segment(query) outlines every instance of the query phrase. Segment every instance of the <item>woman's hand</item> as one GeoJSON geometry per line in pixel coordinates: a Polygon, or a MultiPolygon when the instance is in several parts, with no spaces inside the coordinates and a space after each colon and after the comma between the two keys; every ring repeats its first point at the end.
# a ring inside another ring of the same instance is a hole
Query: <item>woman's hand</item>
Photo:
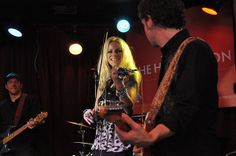
{"type": "Polygon", "coordinates": [[[90,125],[94,123],[94,110],[90,109],[88,109],[84,111],[83,117],[86,122],[90,125]]]}
{"type": "Polygon", "coordinates": [[[113,68],[112,70],[111,77],[117,90],[122,90],[124,87],[123,79],[122,79],[119,77],[117,69],[113,68]]]}

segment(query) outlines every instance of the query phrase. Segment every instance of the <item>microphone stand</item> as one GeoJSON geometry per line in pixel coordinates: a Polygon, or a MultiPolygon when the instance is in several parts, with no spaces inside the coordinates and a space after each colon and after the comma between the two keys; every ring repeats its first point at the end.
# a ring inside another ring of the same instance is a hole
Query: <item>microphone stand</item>
{"type": "Polygon", "coordinates": [[[97,88],[99,81],[98,73],[97,72],[95,68],[94,73],[94,77],[95,89],[94,87],[95,91],[95,97],[96,99],[97,92],[97,88]]]}
{"type": "MultiPolygon", "coordinates": [[[[101,73],[102,64],[103,60],[103,56],[104,44],[106,41],[108,37],[108,32],[106,32],[105,37],[103,41],[103,44],[100,56],[101,58],[99,59],[101,59],[99,63],[100,63],[98,67],[99,67],[98,72],[98,87],[99,85],[99,84],[101,73]]],[[[104,102],[105,100],[105,106],[106,104],[106,86],[104,92],[105,90],[105,97],[104,102]]],[[[102,155],[102,150],[98,151],[100,152],[100,155],[102,155]]],[[[96,91],[95,99],[96,99],[97,93],[96,91]]],[[[97,87],[96,90],[97,92],[97,87]]],[[[98,96],[97,98],[99,98],[98,96]]]]}

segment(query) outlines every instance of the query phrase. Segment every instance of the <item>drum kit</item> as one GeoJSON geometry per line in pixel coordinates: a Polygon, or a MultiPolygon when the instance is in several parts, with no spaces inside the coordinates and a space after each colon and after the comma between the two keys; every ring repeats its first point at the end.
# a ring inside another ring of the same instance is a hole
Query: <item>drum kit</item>
{"type": "MultiPolygon", "coordinates": [[[[71,155],[74,156],[92,156],[92,153],[91,152],[87,152],[87,154],[85,150],[87,147],[91,148],[92,144],[93,143],[85,142],[84,135],[85,137],[85,132],[84,128],[87,129],[93,130],[96,129],[87,125],[82,122],[79,123],[71,121],[66,121],[67,123],[75,125],[80,127],[80,129],[76,132],[81,135],[81,141],[76,141],[71,143],[78,145],[77,144],[81,146],[83,148],[77,152],[79,153],[77,154],[71,155]]],[[[144,117],[145,119],[146,114],[142,113],[143,114],[137,114],[132,116],[132,119],[138,123],[143,123],[144,117]]],[[[136,156],[135,154],[132,155],[136,156]]]]}
{"type": "Polygon", "coordinates": [[[81,122],[79,123],[71,121],[65,121],[68,123],[79,126],[81,128],[77,131],[81,136],[81,141],[71,142],[74,144],[78,144],[82,146],[82,148],[83,149],[79,150],[78,154],[72,155],[73,156],[92,156],[92,153],[90,152],[86,153],[85,148],[87,147],[91,147],[92,145],[92,143],[86,142],[84,141],[85,131],[83,128],[91,129],[95,129],[95,128],[88,126],[81,122]]]}

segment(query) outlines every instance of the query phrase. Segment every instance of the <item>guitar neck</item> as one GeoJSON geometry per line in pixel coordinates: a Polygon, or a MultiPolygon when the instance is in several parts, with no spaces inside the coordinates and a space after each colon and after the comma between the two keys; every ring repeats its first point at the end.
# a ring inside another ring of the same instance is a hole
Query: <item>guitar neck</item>
{"type": "Polygon", "coordinates": [[[24,125],[9,135],[4,138],[2,142],[4,143],[2,144],[5,144],[12,140],[12,139],[22,132],[26,129],[27,129],[27,124],[24,125]]]}

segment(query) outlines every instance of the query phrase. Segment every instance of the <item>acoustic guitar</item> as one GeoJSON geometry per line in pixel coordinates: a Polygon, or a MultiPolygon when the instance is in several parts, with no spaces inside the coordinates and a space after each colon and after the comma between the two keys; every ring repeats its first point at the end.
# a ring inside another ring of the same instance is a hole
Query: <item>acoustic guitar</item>
{"type": "MultiPolygon", "coordinates": [[[[21,127],[13,132],[11,133],[10,134],[11,130],[16,126],[12,126],[7,129],[2,135],[3,139],[0,141],[0,145],[1,149],[0,152],[0,156],[1,156],[5,153],[6,153],[10,151],[10,149],[7,145],[7,143],[17,136],[18,135],[28,128],[27,123],[21,127]]],[[[41,123],[42,123],[43,119],[47,118],[48,114],[47,112],[42,112],[38,114],[34,119],[36,122],[41,123]]]]}

